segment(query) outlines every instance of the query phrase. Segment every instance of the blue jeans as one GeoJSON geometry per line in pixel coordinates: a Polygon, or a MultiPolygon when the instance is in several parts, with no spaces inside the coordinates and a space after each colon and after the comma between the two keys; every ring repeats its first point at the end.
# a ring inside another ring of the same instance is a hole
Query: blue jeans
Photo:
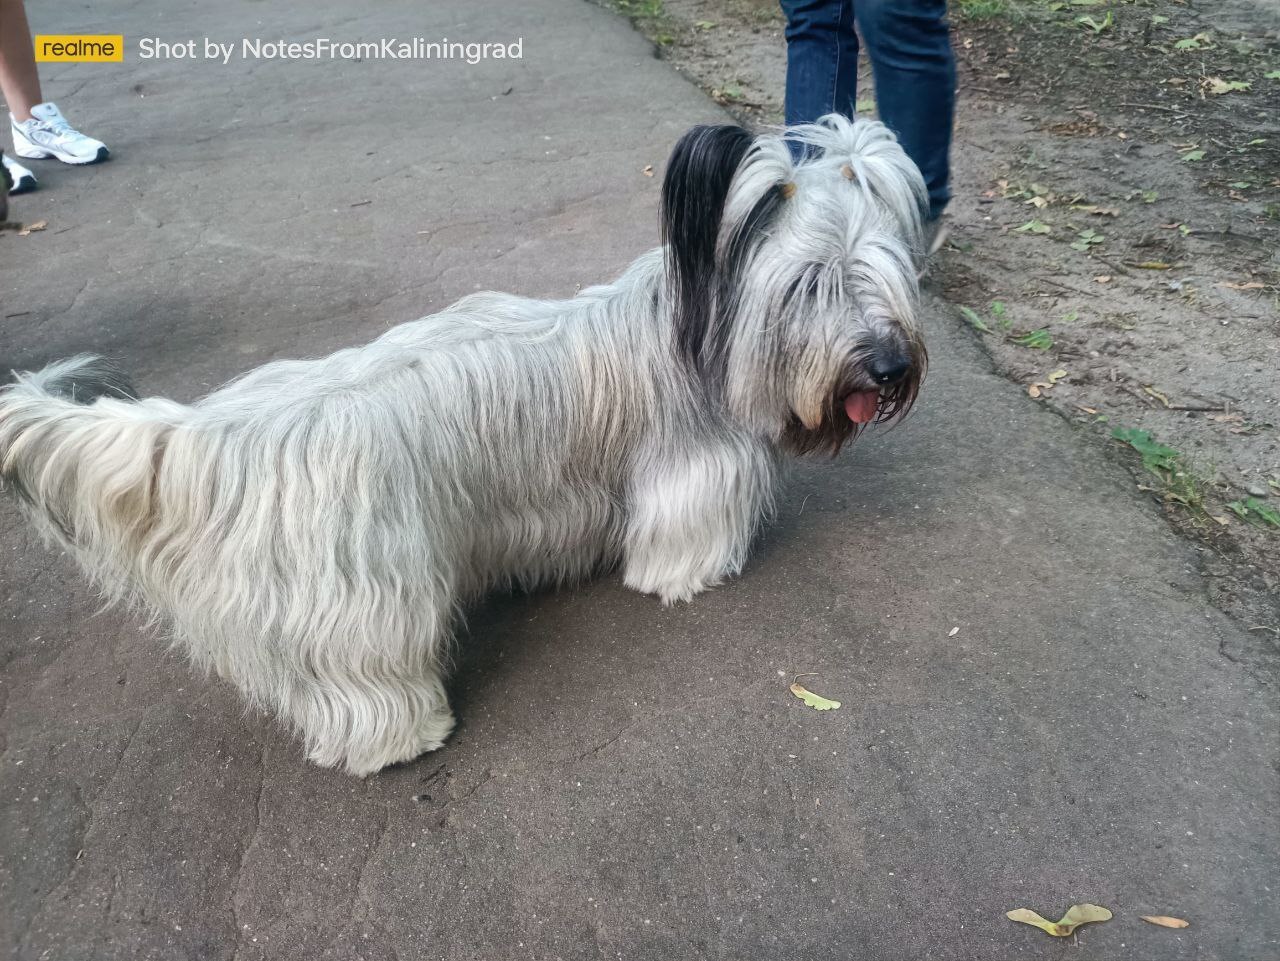
{"type": "Polygon", "coordinates": [[[786,18],[787,68],[785,119],[788,125],[811,122],[832,111],[854,117],[860,33],[872,67],[880,118],[895,132],[906,152],[921,170],[928,188],[931,218],[939,216],[950,198],[949,156],[954,110],[956,75],[944,0],[779,0],[786,18]]]}

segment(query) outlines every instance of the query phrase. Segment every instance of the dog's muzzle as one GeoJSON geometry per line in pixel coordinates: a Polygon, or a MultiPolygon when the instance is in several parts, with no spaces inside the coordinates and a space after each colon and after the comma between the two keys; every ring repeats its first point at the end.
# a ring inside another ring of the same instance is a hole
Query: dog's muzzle
{"type": "Polygon", "coordinates": [[[894,393],[911,375],[914,363],[910,353],[896,344],[880,342],[872,351],[866,362],[865,373],[876,385],[874,389],[855,390],[843,398],[843,406],[846,414],[852,423],[860,425],[869,423],[877,418],[885,395],[894,393]]]}

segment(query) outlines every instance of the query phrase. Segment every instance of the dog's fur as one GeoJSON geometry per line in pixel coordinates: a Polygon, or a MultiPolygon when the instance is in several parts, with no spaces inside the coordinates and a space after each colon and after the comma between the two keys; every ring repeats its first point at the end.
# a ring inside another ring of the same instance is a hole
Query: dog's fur
{"type": "Polygon", "coordinates": [[[618,562],[626,585],[670,603],[687,599],[742,569],[755,528],[771,509],[782,453],[837,449],[860,429],[842,405],[851,394],[869,397],[866,420],[892,418],[910,406],[925,371],[925,352],[915,321],[924,183],[886,127],[832,116],[815,125],[755,138],[736,127],[695,127],[673,152],[663,189],[664,247],[641,256],[616,282],[559,302],[490,293],[472,295],[439,314],[394,328],[372,343],[317,360],[270,363],[191,405],[135,396],[127,383],[96,358],[79,357],[24,376],[0,394],[0,474],[54,539],[67,547],[111,599],[133,600],[168,622],[196,664],[215,671],[299,731],[312,761],[363,775],[441,746],[454,724],[441,679],[448,638],[461,607],[494,585],[561,585],[618,562]],[[875,381],[885,355],[902,360],[897,376],[875,381]],[[801,141],[805,159],[794,163],[785,139],[801,141]]]}

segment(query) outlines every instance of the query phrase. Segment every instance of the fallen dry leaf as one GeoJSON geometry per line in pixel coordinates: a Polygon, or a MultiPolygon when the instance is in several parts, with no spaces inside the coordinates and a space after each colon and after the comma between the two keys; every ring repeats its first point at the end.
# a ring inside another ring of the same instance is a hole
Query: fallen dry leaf
{"type": "Polygon", "coordinates": [[[1156,270],[1167,270],[1171,269],[1171,265],[1165,262],[1159,261],[1145,261],[1134,263],[1128,263],[1125,265],[1139,269],[1156,270]]]}
{"type": "Polygon", "coordinates": [[[1143,386],[1143,391],[1163,404],[1167,408],[1171,405],[1168,396],[1151,386],[1143,386]]]}
{"type": "MultiPolygon", "coordinates": [[[[1155,925],[1171,928],[1185,928],[1189,926],[1189,922],[1183,919],[1169,916],[1140,916],[1143,920],[1155,925]]],[[[1225,521],[1225,517],[1221,520],[1225,521]]]]}
{"type": "Polygon", "coordinates": [[[822,711],[837,709],[841,706],[840,702],[823,697],[812,692],[795,681],[789,687],[791,693],[815,710],[822,711]]]}
{"type": "Polygon", "coordinates": [[[1262,289],[1266,286],[1263,282],[1254,282],[1241,283],[1221,282],[1215,283],[1214,287],[1235,290],[1247,290],[1262,289]]]}
{"type": "Polygon", "coordinates": [[[1046,381],[1035,382],[1028,386],[1028,395],[1034,399],[1037,399],[1041,397],[1044,390],[1052,389],[1061,380],[1069,375],[1066,370],[1060,369],[1050,373],[1047,377],[1046,381]]]}
{"type": "Polygon", "coordinates": [[[28,236],[30,233],[45,230],[47,226],[47,221],[41,220],[24,226],[18,233],[19,236],[28,236]]]}
{"type": "Polygon", "coordinates": [[[1083,924],[1110,920],[1113,916],[1111,911],[1103,907],[1087,903],[1071,906],[1058,922],[1050,922],[1035,912],[1024,908],[1007,912],[1006,916],[1011,920],[1035,926],[1056,937],[1066,937],[1073,933],[1077,927],[1083,924]]]}
{"type": "Polygon", "coordinates": [[[1233,92],[1247,92],[1251,86],[1250,82],[1236,81],[1228,81],[1218,77],[1207,77],[1200,82],[1210,95],[1219,96],[1233,92]]]}
{"type": "Polygon", "coordinates": [[[1094,408],[1081,405],[1076,405],[1078,409],[1088,414],[1092,415],[1096,415],[1098,412],[1098,410],[1094,408]]]}
{"type": "Polygon", "coordinates": [[[1112,279],[1111,275],[1100,275],[1093,278],[1095,282],[1103,284],[1110,282],[1112,279]]]}
{"type": "Polygon", "coordinates": [[[1119,210],[1115,208],[1101,207],[1097,205],[1089,204],[1077,204],[1070,207],[1071,210],[1085,213],[1096,216],[1106,216],[1115,217],[1119,215],[1119,210]]]}
{"type": "Polygon", "coordinates": [[[647,177],[654,177],[654,169],[652,164],[645,166],[642,171],[642,174],[647,177]]]}

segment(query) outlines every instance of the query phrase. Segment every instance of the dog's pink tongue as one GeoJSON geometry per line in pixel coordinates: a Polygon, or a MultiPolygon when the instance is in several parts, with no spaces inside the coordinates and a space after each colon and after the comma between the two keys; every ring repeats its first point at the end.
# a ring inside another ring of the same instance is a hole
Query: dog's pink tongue
{"type": "Polygon", "coordinates": [[[851,421],[857,424],[863,424],[871,422],[875,418],[879,402],[879,393],[875,391],[860,391],[851,394],[844,399],[844,407],[847,415],[851,421]]]}

